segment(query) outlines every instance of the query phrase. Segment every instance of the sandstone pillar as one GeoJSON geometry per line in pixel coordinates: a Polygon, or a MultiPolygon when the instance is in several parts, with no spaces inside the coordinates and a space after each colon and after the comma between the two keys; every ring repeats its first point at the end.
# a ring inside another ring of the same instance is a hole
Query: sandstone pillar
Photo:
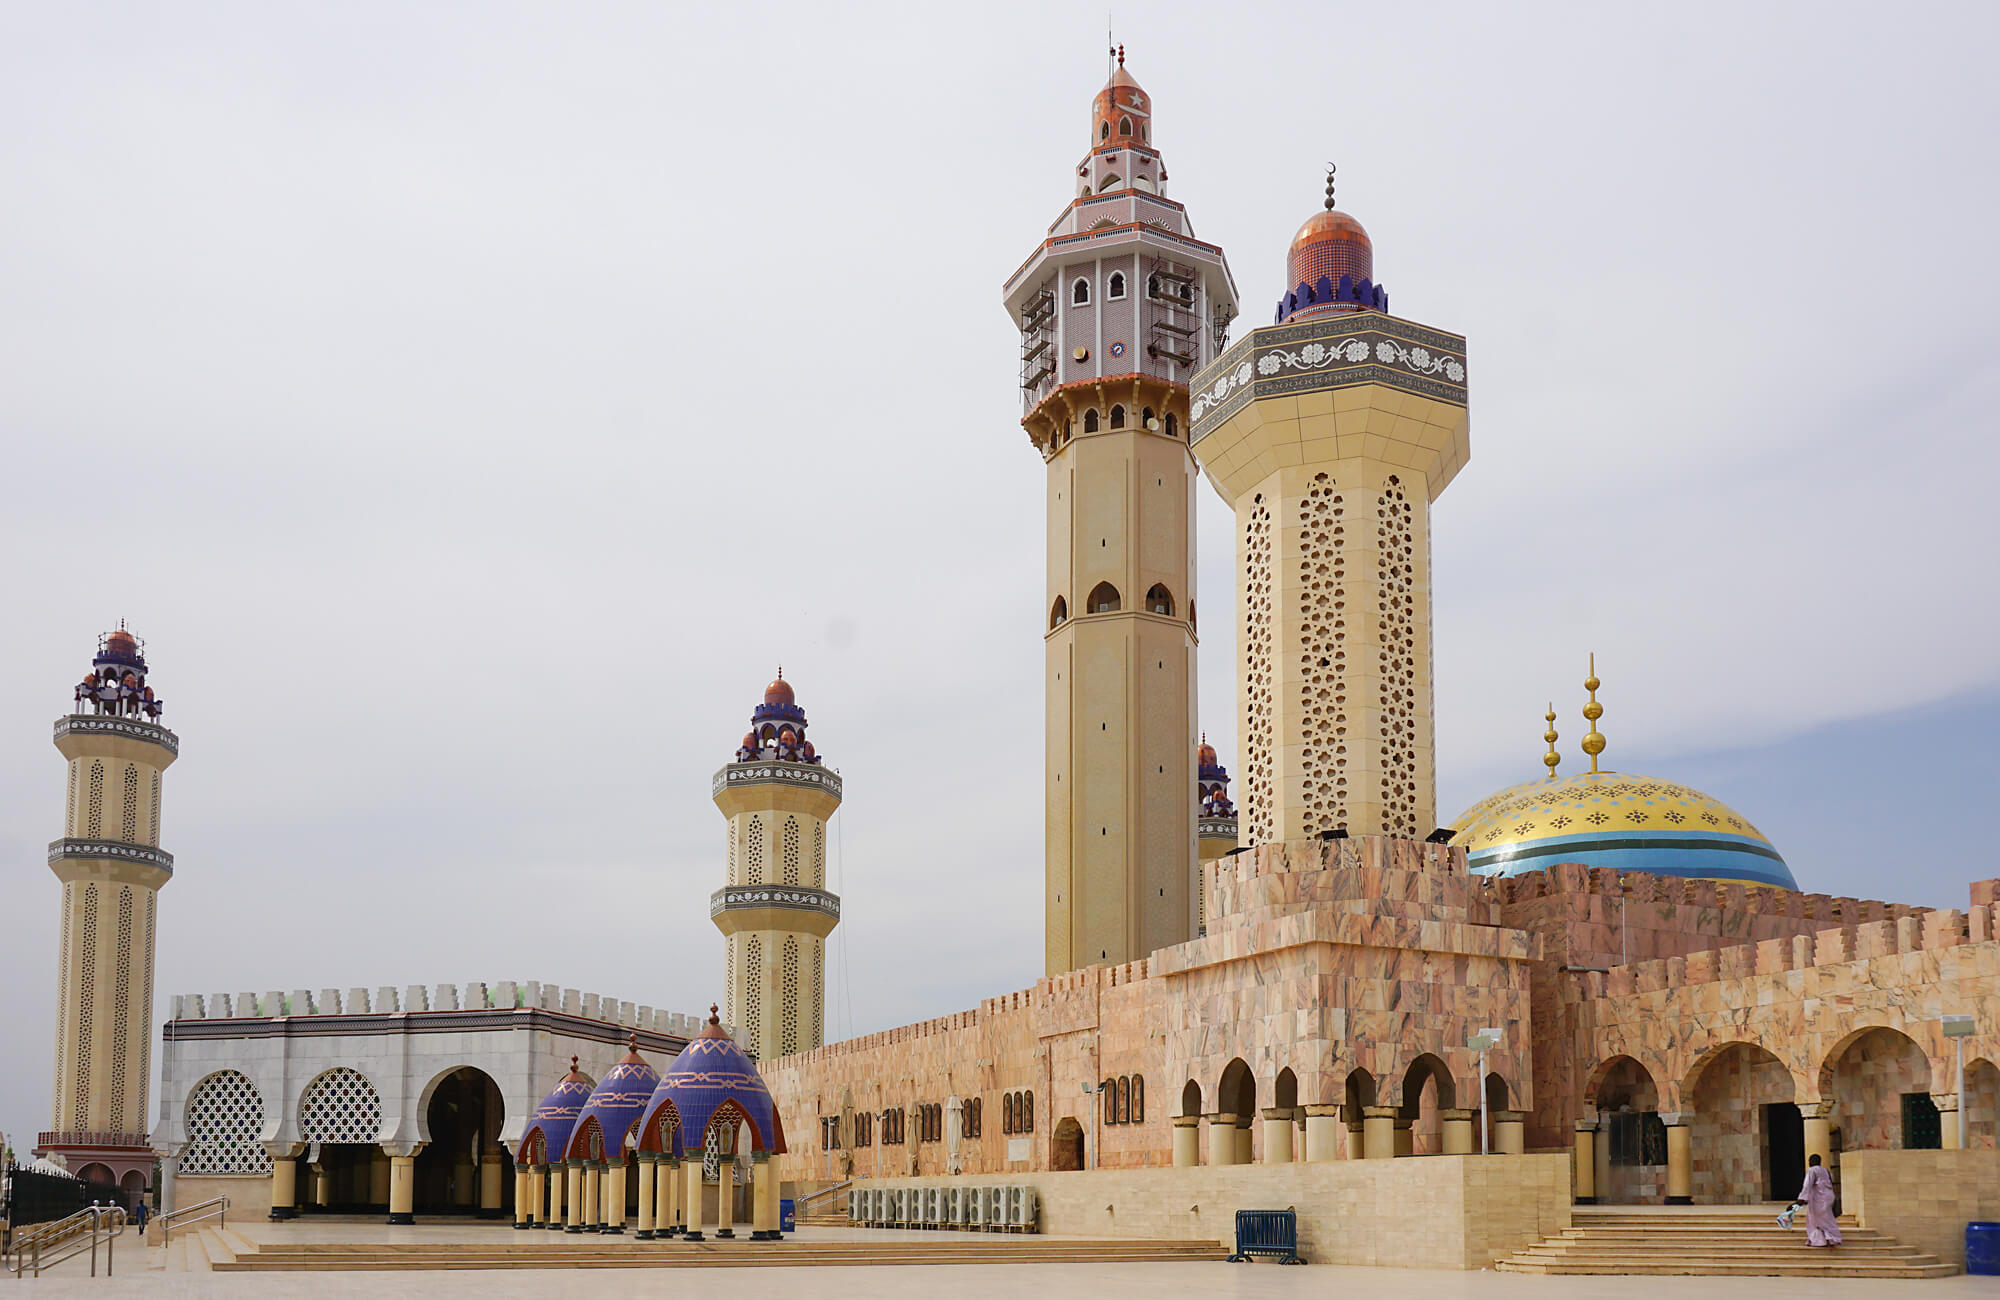
{"type": "Polygon", "coordinates": [[[1257,1117],[1253,1112],[1236,1116],[1236,1163],[1245,1165],[1254,1163],[1254,1150],[1251,1126],[1257,1117]]]}
{"type": "Polygon", "coordinates": [[[564,1231],[571,1234],[583,1232],[584,1177],[581,1159],[572,1159],[566,1162],[565,1180],[566,1184],[566,1212],[564,1231]]]}
{"type": "Polygon", "coordinates": [[[367,1203],[371,1209],[379,1206],[386,1214],[390,1191],[390,1157],[378,1147],[371,1154],[368,1176],[368,1188],[367,1203]]]}
{"type": "Polygon", "coordinates": [[[734,1226],[735,1216],[734,1158],[725,1157],[719,1163],[717,1226],[716,1236],[721,1239],[731,1239],[735,1237],[734,1226]]]}
{"type": "Polygon", "coordinates": [[[580,1209],[580,1222],[582,1231],[589,1233],[600,1232],[602,1225],[603,1166],[600,1162],[584,1162],[583,1167],[583,1193],[580,1209]]]}
{"type": "Polygon", "coordinates": [[[658,1158],[656,1153],[641,1151],[637,1155],[638,1220],[634,1239],[651,1240],[658,1230],[656,1166],[658,1158]]]}
{"type": "Polygon", "coordinates": [[[661,1154],[654,1169],[657,1184],[656,1199],[656,1220],[655,1239],[663,1239],[682,1231],[680,1195],[681,1190],[680,1163],[669,1155],[661,1154]]]}
{"type": "Polygon", "coordinates": [[[1820,1156],[1822,1164],[1830,1169],[1832,1164],[1831,1139],[1831,1117],[1833,1106],[1830,1102],[1801,1103],[1800,1108],[1803,1120],[1803,1153],[1809,1164],[1810,1157],[1816,1154],[1820,1156]]]}
{"type": "Polygon", "coordinates": [[[479,1219],[496,1220],[503,1216],[504,1169],[501,1152],[496,1148],[483,1153],[479,1169],[479,1219]]]}
{"type": "Polygon", "coordinates": [[[686,1240],[699,1241],[704,1239],[702,1228],[704,1215],[703,1204],[703,1159],[699,1153],[692,1153],[683,1160],[685,1172],[684,1185],[686,1240]]]}
{"type": "Polygon", "coordinates": [[[540,1165],[516,1165],[516,1228],[531,1229],[539,1226],[539,1218],[543,1204],[543,1191],[545,1184],[545,1167],[540,1165]]]}
{"type": "Polygon", "coordinates": [[[390,1158],[390,1178],[388,1223],[394,1225],[414,1224],[414,1167],[416,1155],[423,1148],[421,1143],[400,1143],[389,1148],[390,1158]]]}
{"type": "Polygon", "coordinates": [[[781,1240],[781,1234],[778,1230],[778,1211],[775,1172],[770,1163],[769,1152],[753,1152],[752,1240],[762,1241],[781,1240]]]}
{"type": "Polygon", "coordinates": [[[602,1205],[599,1230],[605,1234],[622,1235],[624,1231],[626,1203],[626,1181],[627,1169],[621,1153],[604,1166],[602,1177],[602,1205]]]}
{"type": "Polygon", "coordinates": [[[562,1162],[556,1161],[546,1168],[547,1212],[541,1226],[550,1231],[564,1231],[566,1226],[566,1203],[567,1171],[562,1162]]]}
{"type": "Polygon", "coordinates": [[[1408,1157],[1414,1154],[1413,1118],[1399,1114],[1394,1122],[1394,1153],[1396,1157],[1408,1157]]]}
{"type": "Polygon", "coordinates": [[[1177,1167],[1189,1167],[1198,1166],[1200,1162],[1200,1116],[1175,1116],[1172,1121],[1173,1131],[1172,1164],[1177,1167]]]}
{"type": "Polygon", "coordinates": [[[1208,1164],[1212,1166],[1227,1166],[1237,1164],[1236,1115],[1226,1112],[1217,1112],[1208,1116],[1208,1164]]]}
{"type": "Polygon", "coordinates": [[[1955,1094],[1931,1094],[1932,1100],[1939,1113],[1941,1149],[1960,1149],[1959,1115],[1960,1097],[1955,1094]]]}
{"type": "Polygon", "coordinates": [[[1519,1155],[1525,1153],[1525,1113],[1520,1111],[1492,1111],[1491,1116],[1493,1127],[1493,1140],[1496,1153],[1519,1155]]]}
{"type": "Polygon", "coordinates": [[[297,1216],[297,1185],[298,1159],[304,1152],[304,1143],[270,1143],[265,1146],[272,1159],[272,1182],[270,1218],[274,1220],[292,1219],[297,1216]]]}
{"type": "Polygon", "coordinates": [[[1474,1123],[1476,1111],[1469,1109],[1441,1109],[1441,1137],[1443,1155],[1467,1155],[1474,1153],[1474,1123]]]}
{"type": "Polygon", "coordinates": [[[1661,1114],[1662,1120],[1666,1127],[1668,1165],[1665,1203],[1672,1205],[1692,1205],[1691,1131],[1682,1113],[1661,1114]]]}
{"type": "Polygon", "coordinates": [[[1596,1169],[1595,1144],[1596,1120],[1580,1120],[1575,1122],[1574,1187],[1574,1201],[1578,1204],[1589,1205],[1597,1203],[1595,1184],[1596,1169]]]}
{"type": "Polygon", "coordinates": [[[1347,1134],[1347,1159],[1365,1159],[1365,1124],[1362,1112],[1364,1107],[1349,1105],[1343,1108],[1343,1119],[1347,1134]]]}
{"type": "Polygon", "coordinates": [[[1292,1163],[1294,1156],[1294,1121],[1291,1109],[1268,1108],[1263,1111],[1264,1162],[1271,1165],[1292,1163]]]}
{"type": "Polygon", "coordinates": [[[1309,1162],[1328,1162],[1338,1158],[1339,1106],[1321,1105],[1306,1107],[1305,1159],[1309,1162]]]}
{"type": "Polygon", "coordinates": [[[1396,1107],[1368,1106],[1363,1108],[1363,1137],[1364,1159],[1392,1159],[1396,1153],[1395,1125],[1400,1113],[1396,1107]]]}
{"type": "Polygon", "coordinates": [[[311,1205],[321,1210],[327,1209],[331,1203],[331,1194],[332,1176],[324,1163],[309,1165],[311,1184],[311,1205]]]}

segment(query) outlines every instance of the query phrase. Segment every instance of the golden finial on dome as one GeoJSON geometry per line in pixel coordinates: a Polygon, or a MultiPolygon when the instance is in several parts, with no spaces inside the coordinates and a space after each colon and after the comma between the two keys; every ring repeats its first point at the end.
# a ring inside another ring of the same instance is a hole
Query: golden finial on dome
{"type": "Polygon", "coordinates": [[[1560,760],[1560,756],[1555,747],[1558,736],[1554,726],[1557,717],[1551,701],[1545,719],[1549,726],[1543,737],[1549,746],[1549,750],[1542,760],[1548,769],[1549,779],[1554,780],[1557,775],[1557,770],[1560,760]]]}
{"type": "Polygon", "coordinates": [[[1601,684],[1595,673],[1594,652],[1590,656],[1590,674],[1584,683],[1591,697],[1583,710],[1584,715],[1591,725],[1591,729],[1581,741],[1581,748],[1591,757],[1591,772],[1595,775],[1598,771],[1598,757],[1606,747],[1606,740],[1596,727],[1597,720],[1604,714],[1603,706],[1596,701],[1595,692],[1601,684]]]}

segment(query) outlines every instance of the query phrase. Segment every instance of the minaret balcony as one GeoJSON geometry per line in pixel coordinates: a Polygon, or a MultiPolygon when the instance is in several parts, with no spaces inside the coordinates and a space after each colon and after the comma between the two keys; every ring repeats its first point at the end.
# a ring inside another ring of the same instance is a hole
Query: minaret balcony
{"type": "Polygon", "coordinates": [[[841,915],[839,896],[821,889],[794,885],[756,885],[748,886],[727,886],[711,894],[710,919],[726,934],[757,930],[802,931],[824,938],[837,924],[841,915]]]}
{"type": "Polygon", "coordinates": [[[178,735],[162,726],[132,718],[107,715],[73,714],[58,719],[54,726],[54,739],[59,748],[67,738],[73,743],[100,738],[144,742],[159,746],[174,755],[178,754],[178,735]]]}
{"type": "Polygon", "coordinates": [[[86,864],[111,863],[115,877],[156,889],[161,887],[173,876],[173,855],[157,848],[126,841],[100,838],[64,838],[49,843],[47,864],[63,879],[105,875],[104,867],[93,869],[86,864]],[[127,866],[134,869],[129,875],[116,869],[127,866]]]}

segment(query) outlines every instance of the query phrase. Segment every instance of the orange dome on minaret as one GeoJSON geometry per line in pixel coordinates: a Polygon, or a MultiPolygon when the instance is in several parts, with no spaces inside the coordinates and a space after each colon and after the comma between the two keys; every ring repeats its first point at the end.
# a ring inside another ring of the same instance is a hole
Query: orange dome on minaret
{"type": "Polygon", "coordinates": [[[1129,147],[1150,151],[1154,148],[1150,133],[1151,99],[1125,69],[1123,46],[1116,50],[1117,64],[1109,80],[1092,102],[1091,143],[1093,149],[1129,147]]]}
{"type": "Polygon", "coordinates": [[[1364,227],[1353,216],[1334,207],[1334,173],[1329,168],[1324,209],[1307,219],[1299,228],[1288,249],[1286,283],[1289,291],[1279,310],[1279,320],[1294,320],[1324,315],[1386,309],[1387,298],[1373,278],[1372,243],[1364,227]]]}
{"type": "Polygon", "coordinates": [[[764,693],[764,702],[769,705],[791,705],[795,703],[795,695],[792,687],[784,680],[780,668],[778,677],[768,685],[764,693]]]}

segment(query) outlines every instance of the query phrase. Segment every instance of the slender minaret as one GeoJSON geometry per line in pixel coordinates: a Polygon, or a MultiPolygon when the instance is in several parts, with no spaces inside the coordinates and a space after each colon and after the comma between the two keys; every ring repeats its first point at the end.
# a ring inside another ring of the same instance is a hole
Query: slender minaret
{"type": "Polygon", "coordinates": [[[75,711],[55,723],[54,743],[68,762],[66,834],[49,845],[49,865],[63,885],[51,1131],[42,1133],[37,1154],[60,1155],[73,1173],[97,1164],[130,1190],[146,1187],[154,1159],[147,1130],[157,892],[171,879],[173,858],[158,848],[163,771],[178,757],[178,737],[157,722],[162,707],[149,685],[142,643],[122,626],[101,639],[91,672],[74,688],[75,711]]]}
{"type": "Polygon", "coordinates": [[[742,1048],[761,1061],[821,1047],[824,1040],[825,940],[839,920],[839,898],[825,889],[827,823],[842,800],[842,778],[824,765],[806,735],[807,720],[781,670],[767,688],[733,761],[714,774],[713,799],[728,820],[726,886],[711,896],[711,916],[726,942],[726,1020],[741,1027],[742,1048]]]}
{"type": "Polygon", "coordinates": [[[1165,197],[1167,171],[1155,144],[1153,103],[1124,68],[1122,50],[1110,80],[1093,101],[1089,151],[1076,168],[1075,197],[1005,288],[1005,304],[1020,330],[1024,428],[1047,467],[1045,969],[1052,976],[1089,964],[1127,962],[1192,936],[1196,929],[1195,694],[1194,489],[1198,471],[1188,445],[1188,380],[1220,349],[1236,310],[1235,290],[1219,247],[1195,240],[1183,206],[1165,197]]]}
{"type": "MultiPolygon", "coordinates": [[[[1238,815],[1227,791],[1231,777],[1204,735],[1197,751],[1198,839],[1200,862],[1204,865],[1227,855],[1239,847],[1238,815]]],[[[1206,898],[1199,875],[1195,885],[1197,892],[1197,933],[1206,933],[1206,898]]]]}
{"type": "Polygon", "coordinates": [[[1421,839],[1435,828],[1429,509],[1469,457],[1464,338],[1391,316],[1386,291],[1373,279],[1372,244],[1359,222],[1335,208],[1331,172],[1324,209],[1300,227],[1289,250],[1286,285],[1273,325],[1255,330],[1195,378],[1192,406],[1195,454],[1237,516],[1242,839],[1251,846],[1338,831],[1421,839]]]}

